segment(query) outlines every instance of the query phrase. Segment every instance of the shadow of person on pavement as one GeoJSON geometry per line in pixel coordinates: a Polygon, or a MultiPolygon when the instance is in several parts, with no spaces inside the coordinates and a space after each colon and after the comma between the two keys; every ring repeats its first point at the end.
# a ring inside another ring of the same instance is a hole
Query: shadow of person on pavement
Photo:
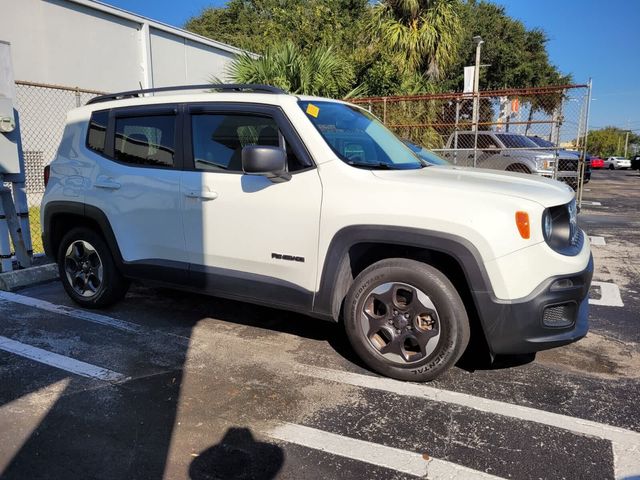
{"type": "Polygon", "coordinates": [[[232,480],[270,480],[276,478],[284,462],[284,452],[279,446],[272,444],[255,440],[250,429],[246,428],[229,428],[220,443],[208,448],[192,461],[189,470],[190,480],[215,480],[219,479],[232,480]]]}

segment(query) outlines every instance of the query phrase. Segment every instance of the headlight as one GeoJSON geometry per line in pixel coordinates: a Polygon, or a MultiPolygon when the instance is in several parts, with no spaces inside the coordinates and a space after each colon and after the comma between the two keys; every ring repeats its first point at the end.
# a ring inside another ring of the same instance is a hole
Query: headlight
{"type": "Polygon", "coordinates": [[[542,155],[537,157],[536,158],[536,163],[538,167],[539,170],[553,170],[555,162],[555,157],[552,155],[542,155]]]}
{"type": "Polygon", "coordinates": [[[543,222],[544,235],[545,239],[550,238],[551,238],[553,229],[553,224],[551,216],[547,210],[544,215],[543,218],[543,222]]]}
{"type": "Polygon", "coordinates": [[[574,246],[578,243],[579,235],[580,231],[577,225],[577,211],[575,199],[567,204],[546,209],[543,215],[543,231],[546,242],[556,251],[562,251],[574,246]]]}

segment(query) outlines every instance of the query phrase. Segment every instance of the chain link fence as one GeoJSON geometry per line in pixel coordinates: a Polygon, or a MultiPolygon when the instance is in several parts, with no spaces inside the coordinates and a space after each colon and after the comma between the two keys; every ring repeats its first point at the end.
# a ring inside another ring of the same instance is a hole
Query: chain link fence
{"type": "Polygon", "coordinates": [[[578,202],[581,202],[582,187],[590,178],[590,165],[585,150],[585,134],[588,123],[589,85],[565,85],[539,88],[484,91],[477,93],[455,93],[424,95],[358,98],[352,101],[368,109],[404,140],[414,151],[429,161],[427,148],[454,165],[535,174],[565,182],[576,190],[578,202]]]}
{"type": "Polygon", "coordinates": [[[53,160],[62,137],[65,125],[67,112],[84,104],[90,99],[102,93],[97,91],[20,81],[16,81],[16,108],[20,116],[22,144],[24,155],[26,180],[25,185],[27,193],[33,248],[35,254],[44,253],[40,229],[40,205],[45,189],[43,172],[45,166],[53,160]]]}
{"type": "MultiPolygon", "coordinates": [[[[403,139],[419,154],[427,148],[454,165],[536,174],[566,182],[577,190],[578,201],[581,201],[582,187],[590,178],[589,162],[585,151],[590,85],[566,85],[531,89],[484,91],[477,94],[452,93],[427,95],[356,98],[351,101],[367,108],[403,139]]],[[[17,109],[20,114],[22,139],[25,162],[26,180],[34,253],[42,253],[39,208],[44,192],[43,169],[55,156],[63,133],[67,112],[82,105],[102,92],[84,89],[16,81],[17,109]]]]}

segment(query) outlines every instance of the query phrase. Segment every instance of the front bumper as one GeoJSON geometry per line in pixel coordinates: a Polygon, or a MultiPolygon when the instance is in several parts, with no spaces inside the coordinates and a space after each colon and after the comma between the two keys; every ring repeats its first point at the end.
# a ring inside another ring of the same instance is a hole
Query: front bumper
{"type": "Polygon", "coordinates": [[[530,295],[523,299],[509,302],[498,300],[489,295],[484,295],[478,305],[487,341],[493,354],[519,354],[530,353],[563,345],[574,342],[585,336],[588,330],[588,294],[593,272],[593,258],[591,257],[584,271],[549,278],[540,284],[530,295]],[[565,327],[548,326],[543,321],[547,307],[563,307],[565,312],[571,323],[565,327]],[[560,280],[571,280],[572,286],[554,290],[550,287],[560,280]]]}

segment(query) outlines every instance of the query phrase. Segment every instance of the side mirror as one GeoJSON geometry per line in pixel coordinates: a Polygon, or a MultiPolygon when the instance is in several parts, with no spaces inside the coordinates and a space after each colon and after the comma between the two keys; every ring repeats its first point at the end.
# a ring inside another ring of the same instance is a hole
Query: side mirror
{"type": "Polygon", "coordinates": [[[290,180],[291,176],[286,170],[286,165],[287,159],[286,152],[280,147],[257,145],[250,145],[243,147],[241,155],[242,157],[242,165],[244,173],[248,175],[257,175],[264,176],[273,182],[277,183],[290,180]]]}

